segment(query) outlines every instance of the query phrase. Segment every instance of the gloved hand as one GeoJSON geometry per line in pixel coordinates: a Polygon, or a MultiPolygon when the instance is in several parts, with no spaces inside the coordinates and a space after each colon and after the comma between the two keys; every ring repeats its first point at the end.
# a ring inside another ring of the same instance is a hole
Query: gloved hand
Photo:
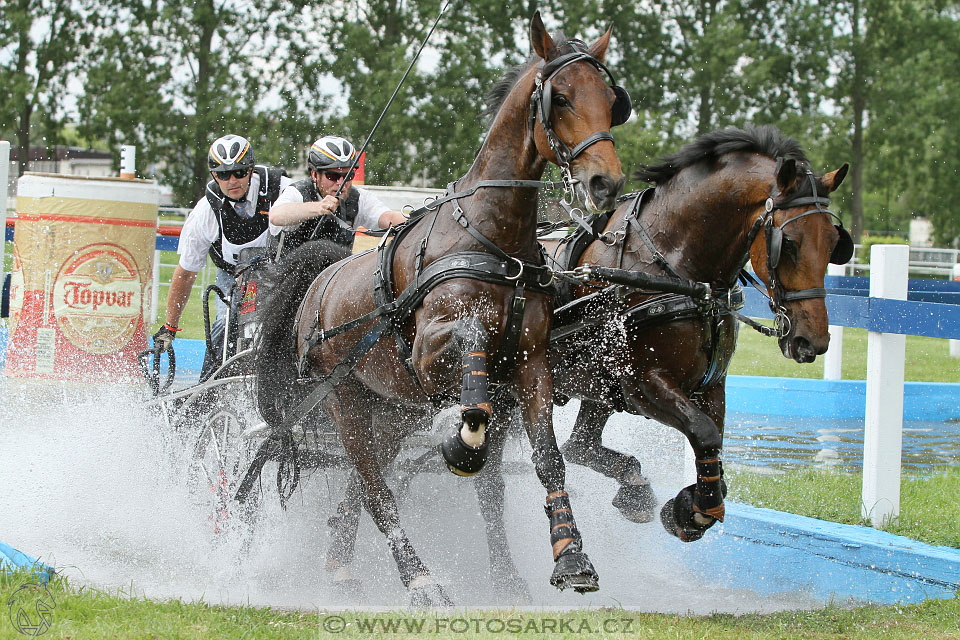
{"type": "Polygon", "coordinates": [[[171,347],[177,333],[180,329],[165,324],[153,335],[154,349],[160,352],[167,351],[171,347]]]}

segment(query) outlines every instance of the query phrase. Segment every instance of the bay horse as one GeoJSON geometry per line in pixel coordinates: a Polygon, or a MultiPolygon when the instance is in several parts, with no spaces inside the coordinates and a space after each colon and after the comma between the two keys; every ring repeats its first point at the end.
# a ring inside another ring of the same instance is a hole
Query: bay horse
{"type": "Polygon", "coordinates": [[[552,422],[553,383],[547,353],[554,290],[536,238],[539,181],[549,161],[563,168],[564,182],[591,211],[611,209],[625,180],[609,129],[630,116],[629,97],[622,88],[607,83],[613,78],[603,64],[611,33],[609,29],[589,46],[579,40],[551,37],[536,12],[529,29],[534,56],[507,75],[492,94],[493,122],[470,170],[425,211],[393,234],[393,241],[334,264],[313,279],[325,260],[319,259],[301,273],[289,267],[268,300],[257,358],[258,402],[262,416],[281,436],[291,421],[318,401],[335,424],[346,454],[356,469],[338,514],[326,568],[334,572],[350,564],[359,513],[352,507],[361,501],[386,539],[414,606],[449,606],[449,597],[433,579],[401,527],[396,500],[381,471],[397,453],[402,437],[415,427],[412,417],[460,399],[462,426],[443,441],[443,454],[449,468],[462,476],[479,472],[486,457],[488,431],[506,397],[516,398],[531,445],[536,472],[547,493],[546,505],[555,565],[550,582],[559,589],[597,590],[598,576],[585,553],[565,490],[564,462],[556,442],[552,422]],[[373,425],[373,414],[395,418],[373,425]]]}
{"type": "Polygon", "coordinates": [[[587,247],[580,254],[569,241],[554,257],[566,267],[599,265],[708,283],[715,299],[726,300],[726,304],[710,304],[680,295],[611,288],[598,293],[596,286],[572,286],[572,302],[557,309],[549,354],[558,398],[580,397],[581,404],[573,432],[561,449],[566,460],[598,471],[622,485],[613,502],[630,521],[645,522],[653,519],[656,500],[636,458],[602,445],[603,428],[613,412],[627,412],[651,418],[680,430],[695,453],[697,479],[664,505],[660,515],[665,530],[685,541],[698,540],[717,520],[723,521],[725,488],[721,459],[724,426],[726,372],[736,344],[738,324],[730,301],[743,295],[736,282],[748,258],[766,290],[777,324],[765,333],[777,336],[783,356],[805,364],[826,351],[829,339],[824,280],[827,262],[846,263],[852,255],[853,242],[836,215],[824,208],[847,172],[848,165],[816,178],[800,145],[772,126],[723,129],[704,135],[676,153],[635,173],[638,179],[655,183],[654,189],[624,197],[613,214],[595,217],[590,232],[581,232],[587,247]]]}

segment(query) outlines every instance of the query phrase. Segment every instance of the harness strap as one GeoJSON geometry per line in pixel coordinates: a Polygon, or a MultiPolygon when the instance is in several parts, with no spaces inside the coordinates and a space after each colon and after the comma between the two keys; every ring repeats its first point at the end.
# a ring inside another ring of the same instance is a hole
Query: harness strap
{"type": "Polygon", "coordinates": [[[432,263],[392,302],[386,303],[362,316],[328,330],[318,329],[316,324],[305,341],[307,345],[300,363],[302,372],[305,356],[317,344],[383,316],[381,322],[399,323],[418,306],[431,290],[444,281],[457,278],[469,278],[496,284],[524,285],[534,291],[553,296],[552,271],[547,267],[522,263],[518,273],[510,275],[511,264],[497,259],[486,252],[461,252],[443,257],[432,263]],[[543,273],[550,276],[545,283],[542,279],[543,273]]]}
{"type": "MultiPolygon", "coordinates": [[[[380,307],[394,302],[392,264],[396,249],[399,245],[400,237],[421,218],[417,218],[405,229],[397,232],[395,242],[388,244],[384,241],[377,247],[378,255],[378,268],[375,276],[381,284],[375,286],[374,295],[374,304],[380,307]]],[[[401,333],[400,328],[401,323],[391,319],[392,331],[397,350],[398,356],[404,368],[415,382],[421,392],[427,394],[411,362],[412,349],[401,333]]],[[[439,215],[439,211],[434,216],[427,231],[420,244],[415,260],[415,280],[419,278],[429,237],[439,215]]]]}
{"type": "Polygon", "coordinates": [[[708,299],[712,293],[709,284],[696,282],[677,276],[660,276],[637,271],[591,265],[585,265],[579,268],[577,272],[585,274],[589,278],[626,286],[633,288],[677,293],[700,299],[708,299]]]}
{"type": "MultiPolygon", "coordinates": [[[[565,159],[568,164],[581,154],[586,148],[600,141],[607,140],[614,142],[612,134],[608,131],[598,131],[588,136],[571,150],[567,152],[567,156],[565,159]]],[[[563,143],[557,139],[561,146],[563,143]]]]}
{"type": "Polygon", "coordinates": [[[498,352],[498,357],[493,364],[493,377],[501,381],[505,378],[508,372],[512,370],[517,360],[524,316],[526,299],[524,295],[525,285],[520,281],[514,290],[508,313],[506,330],[498,352]]]}
{"type": "Polygon", "coordinates": [[[779,326],[771,327],[761,324],[746,316],[730,308],[729,313],[743,323],[749,326],[763,335],[769,337],[782,337],[783,333],[782,329],[779,326]]]}
{"type": "Polygon", "coordinates": [[[680,274],[676,271],[661,252],[657,249],[646,231],[641,225],[636,215],[628,215],[627,219],[632,227],[635,229],[643,242],[652,255],[656,263],[665,271],[672,276],[677,278],[681,278],[680,274]]]}
{"type": "MultiPolygon", "coordinates": [[[[721,330],[721,315],[728,314],[733,318],[733,312],[744,307],[744,293],[742,285],[736,284],[727,294],[726,309],[718,304],[718,313],[714,316],[711,326],[711,339],[710,360],[703,376],[693,392],[701,392],[714,386],[727,372],[730,362],[722,360],[722,351],[725,344],[721,330]]],[[[734,346],[736,342],[736,333],[734,339],[734,346]]]]}
{"type": "Polygon", "coordinates": [[[623,262],[623,257],[626,246],[626,235],[629,228],[628,223],[636,224],[636,228],[642,232],[642,228],[639,225],[639,212],[653,193],[656,188],[650,187],[640,192],[628,194],[627,198],[632,197],[636,198],[624,217],[624,221],[621,232],[622,234],[620,241],[616,241],[616,233],[611,243],[617,244],[617,257],[616,264],[617,268],[622,268],[623,262]]]}
{"type": "Polygon", "coordinates": [[[410,213],[411,221],[439,208],[441,205],[453,200],[471,196],[479,189],[490,187],[515,187],[561,189],[566,185],[561,181],[514,180],[484,180],[477,183],[466,191],[450,193],[449,189],[457,183],[452,183],[448,187],[448,192],[442,196],[419,208],[410,213]]]}
{"type": "MultiPolygon", "coordinates": [[[[476,240],[484,246],[494,255],[503,260],[509,260],[512,258],[494,243],[472,226],[467,218],[458,201],[454,198],[451,213],[454,220],[476,240]]],[[[456,183],[452,183],[448,186],[448,190],[452,190],[456,183]]]]}
{"type": "Polygon", "coordinates": [[[827,293],[825,288],[810,288],[799,291],[783,291],[780,296],[780,299],[785,302],[817,298],[825,298],[827,293]]]}
{"type": "Polygon", "coordinates": [[[308,395],[297,405],[284,421],[279,429],[281,433],[289,431],[297,422],[305,416],[325,398],[345,377],[349,375],[390,326],[389,318],[382,318],[352,349],[346,358],[334,367],[330,374],[324,376],[308,395]]]}
{"type": "MultiPolygon", "coordinates": [[[[322,301],[326,291],[341,269],[348,263],[370,252],[366,251],[361,253],[352,255],[339,263],[329,278],[324,283],[317,297],[318,301],[322,301]]],[[[309,350],[313,346],[308,339],[308,349],[303,354],[298,361],[298,374],[302,375],[305,364],[306,355],[309,350]]],[[[315,318],[310,330],[311,335],[316,332],[320,324],[319,306],[315,318]]],[[[299,320],[303,309],[302,302],[294,326],[299,325],[299,320]]]]}
{"type": "Polygon", "coordinates": [[[763,283],[759,281],[753,273],[742,268],[738,275],[738,280],[743,284],[749,284],[761,293],[764,297],[768,297],[763,283]]]}
{"type": "Polygon", "coordinates": [[[304,360],[308,352],[315,346],[320,343],[364,324],[384,315],[393,313],[396,309],[396,303],[386,303],[370,312],[329,330],[324,330],[313,327],[311,336],[305,340],[307,347],[301,360],[301,366],[299,367],[302,373],[304,360]]]}
{"type": "MultiPolygon", "coordinates": [[[[596,240],[600,238],[600,234],[595,231],[592,224],[583,217],[576,213],[579,209],[570,205],[562,199],[559,204],[567,214],[579,227],[578,233],[584,233],[592,239],[596,240]]],[[[569,240],[572,236],[572,234],[564,238],[563,241],[569,240]]],[[[567,223],[564,221],[562,226],[566,226],[567,223]]],[[[551,228],[550,233],[555,229],[551,228]]],[[[538,229],[538,236],[541,234],[538,229]]]]}

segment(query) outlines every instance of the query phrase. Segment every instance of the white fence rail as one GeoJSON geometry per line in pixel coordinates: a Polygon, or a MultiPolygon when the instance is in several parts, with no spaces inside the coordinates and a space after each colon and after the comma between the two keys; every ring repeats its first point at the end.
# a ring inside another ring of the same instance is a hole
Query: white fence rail
{"type": "MultiPolygon", "coordinates": [[[[954,265],[960,263],[960,249],[951,249],[920,247],[909,247],[909,273],[916,275],[927,275],[942,276],[948,278],[952,277],[954,265]]],[[[854,259],[846,267],[846,271],[837,275],[867,275],[858,272],[869,272],[871,268],[870,263],[858,263],[857,259],[862,253],[862,245],[855,245],[854,259]]],[[[905,245],[892,245],[896,246],[907,246],[905,245]]]]}

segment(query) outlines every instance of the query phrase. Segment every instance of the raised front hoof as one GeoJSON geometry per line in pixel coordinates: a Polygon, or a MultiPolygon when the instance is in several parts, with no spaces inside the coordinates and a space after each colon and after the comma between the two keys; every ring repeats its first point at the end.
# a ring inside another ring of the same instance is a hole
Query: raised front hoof
{"type": "Polygon", "coordinates": [[[459,428],[445,437],[439,446],[448,469],[453,473],[460,476],[472,476],[482,470],[486,460],[488,441],[484,438],[483,443],[478,447],[470,446],[463,441],[459,428]]]}
{"type": "MultiPolygon", "coordinates": [[[[665,503],[660,513],[661,521],[667,532],[686,542],[693,542],[702,538],[705,532],[717,522],[717,518],[693,511],[693,501],[695,485],[691,485],[681,490],[676,497],[665,503]]],[[[719,508],[722,512],[722,501],[719,508]]]]}
{"type": "Polygon", "coordinates": [[[657,499],[649,483],[640,485],[629,485],[621,486],[614,498],[612,503],[627,520],[636,523],[649,523],[655,518],[657,499]]]}
{"type": "Polygon", "coordinates": [[[417,609],[449,608],[454,606],[453,602],[445,592],[441,585],[437,583],[429,576],[426,576],[415,579],[408,588],[410,599],[410,608],[417,609]]]}
{"type": "Polygon", "coordinates": [[[577,593],[593,592],[599,590],[599,578],[592,564],[585,553],[579,552],[571,552],[561,555],[555,562],[555,567],[550,579],[550,584],[562,591],[571,587],[577,593]]]}

